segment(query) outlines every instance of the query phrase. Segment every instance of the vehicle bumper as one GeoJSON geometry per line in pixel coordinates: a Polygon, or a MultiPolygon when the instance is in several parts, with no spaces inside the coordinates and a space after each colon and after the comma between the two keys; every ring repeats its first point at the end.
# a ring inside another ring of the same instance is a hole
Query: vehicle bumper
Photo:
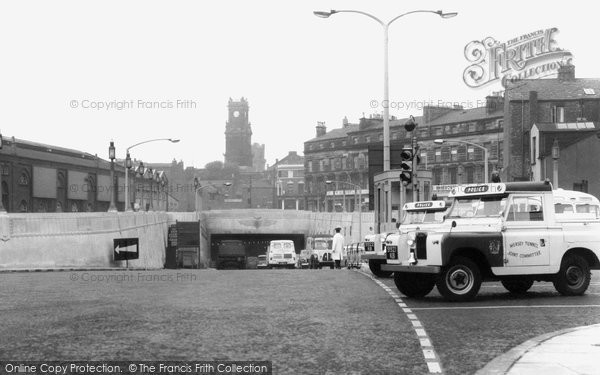
{"type": "Polygon", "coordinates": [[[441,267],[437,266],[409,266],[390,264],[381,264],[381,270],[385,271],[400,272],[423,273],[439,274],[441,271],[441,267]]]}
{"type": "Polygon", "coordinates": [[[365,253],[361,254],[361,259],[365,260],[374,259],[378,259],[385,260],[386,258],[386,253],[380,254],[374,252],[372,253],[365,253]]]}

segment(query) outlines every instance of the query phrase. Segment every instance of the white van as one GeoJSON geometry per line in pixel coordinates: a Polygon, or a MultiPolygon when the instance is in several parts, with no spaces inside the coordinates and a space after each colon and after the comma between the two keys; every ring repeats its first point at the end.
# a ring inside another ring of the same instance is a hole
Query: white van
{"type": "Polygon", "coordinates": [[[267,253],[267,264],[268,268],[280,267],[291,268],[295,268],[297,261],[297,256],[295,252],[294,242],[290,240],[274,240],[270,242],[270,244],[267,253]]]}

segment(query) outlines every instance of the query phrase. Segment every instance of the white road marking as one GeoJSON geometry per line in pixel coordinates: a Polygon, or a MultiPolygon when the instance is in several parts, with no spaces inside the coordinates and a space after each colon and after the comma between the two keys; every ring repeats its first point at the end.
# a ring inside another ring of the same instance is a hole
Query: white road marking
{"type": "Polygon", "coordinates": [[[389,287],[380,281],[362,271],[357,271],[368,277],[375,282],[390,295],[406,315],[412,324],[419,339],[420,344],[422,348],[424,358],[430,373],[442,373],[441,365],[437,360],[438,358],[425,330],[415,314],[413,314],[411,309],[405,304],[398,294],[389,287]]]}
{"type": "Polygon", "coordinates": [[[481,309],[506,309],[517,308],[515,309],[524,308],[581,308],[585,307],[596,308],[600,308],[600,305],[513,305],[509,306],[464,306],[442,307],[412,307],[412,310],[458,310],[481,309]]]}
{"type": "Polygon", "coordinates": [[[427,362],[427,363],[429,370],[430,373],[442,373],[441,367],[439,363],[440,362],[427,362]]]}

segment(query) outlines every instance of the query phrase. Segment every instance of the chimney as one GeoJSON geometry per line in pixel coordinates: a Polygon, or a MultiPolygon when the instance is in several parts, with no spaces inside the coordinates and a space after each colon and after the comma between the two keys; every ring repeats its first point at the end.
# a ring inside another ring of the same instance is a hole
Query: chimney
{"type": "Polygon", "coordinates": [[[326,134],[326,129],[325,122],[319,122],[321,121],[317,122],[316,131],[316,136],[317,138],[322,136],[326,134]]]}
{"type": "Polygon", "coordinates": [[[367,128],[369,124],[368,123],[367,119],[363,116],[359,121],[359,130],[363,130],[367,128]]]}
{"type": "Polygon", "coordinates": [[[349,124],[347,117],[345,116],[343,119],[342,124],[343,122],[343,128],[347,128],[349,124]]]}
{"type": "Polygon", "coordinates": [[[567,64],[560,66],[558,70],[558,80],[563,81],[574,81],[575,79],[575,66],[570,64],[571,63],[567,63],[567,64]]]}
{"type": "Polygon", "coordinates": [[[502,110],[503,110],[504,102],[504,98],[500,95],[495,94],[497,95],[492,95],[486,96],[486,114],[490,114],[497,111],[502,110]]]}
{"type": "Polygon", "coordinates": [[[288,156],[297,156],[297,152],[295,151],[289,151],[288,156]]]}

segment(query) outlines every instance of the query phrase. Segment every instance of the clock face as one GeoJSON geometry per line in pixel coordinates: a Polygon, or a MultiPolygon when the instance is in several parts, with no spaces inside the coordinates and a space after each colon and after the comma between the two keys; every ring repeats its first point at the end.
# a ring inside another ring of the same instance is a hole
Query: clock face
{"type": "Polygon", "coordinates": [[[233,114],[233,116],[237,118],[238,116],[239,118],[239,113],[240,115],[239,111],[234,111],[233,114]]]}

